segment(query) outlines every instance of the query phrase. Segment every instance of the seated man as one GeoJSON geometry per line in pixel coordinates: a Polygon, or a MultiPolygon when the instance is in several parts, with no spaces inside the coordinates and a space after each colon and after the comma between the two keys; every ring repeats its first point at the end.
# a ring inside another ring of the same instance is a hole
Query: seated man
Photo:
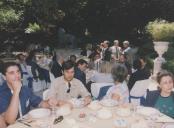
{"type": "Polygon", "coordinates": [[[6,128],[6,126],[3,116],[0,115],[0,128],[6,128]]]}
{"type": "Polygon", "coordinates": [[[87,68],[87,64],[88,64],[85,60],[81,59],[79,61],[78,59],[77,66],[76,68],[75,66],[75,73],[74,77],[79,80],[86,86],[86,76],[85,71],[87,68]]]}
{"type": "Polygon", "coordinates": [[[47,101],[43,101],[40,97],[34,95],[31,90],[27,87],[26,86],[22,86],[21,78],[21,74],[18,65],[14,62],[8,62],[4,64],[3,71],[2,73],[4,74],[6,81],[1,87],[0,85],[0,114],[4,114],[4,118],[7,124],[11,124],[15,122],[15,121],[19,116],[21,117],[30,111],[30,107],[40,107],[49,108],[51,102],[47,101]]]}
{"type": "Polygon", "coordinates": [[[91,102],[91,98],[90,94],[82,83],[82,82],[75,78],[74,77],[74,64],[70,60],[63,63],[65,64],[62,65],[63,71],[63,76],[56,78],[53,82],[51,86],[50,96],[48,97],[56,98],[59,102],[59,104],[63,103],[63,104],[65,103],[72,98],[77,98],[81,97],[84,98],[84,105],[86,105],[90,103],[91,102]]]}

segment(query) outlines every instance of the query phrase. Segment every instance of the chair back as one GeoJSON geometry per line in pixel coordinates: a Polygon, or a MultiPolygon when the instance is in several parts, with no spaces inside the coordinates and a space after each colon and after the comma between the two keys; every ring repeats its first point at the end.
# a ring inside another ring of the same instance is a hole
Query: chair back
{"type": "Polygon", "coordinates": [[[137,105],[142,105],[145,100],[144,96],[139,97],[133,96],[130,95],[129,98],[129,102],[137,105]]]}
{"type": "Polygon", "coordinates": [[[99,96],[96,98],[99,100],[101,100],[106,94],[108,90],[111,86],[114,86],[112,85],[107,85],[109,86],[105,86],[101,88],[100,87],[99,96]]]}

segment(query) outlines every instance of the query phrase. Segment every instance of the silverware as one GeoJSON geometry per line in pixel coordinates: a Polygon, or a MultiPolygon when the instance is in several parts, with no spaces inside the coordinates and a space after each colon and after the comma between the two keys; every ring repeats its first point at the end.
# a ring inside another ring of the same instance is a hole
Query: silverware
{"type": "Polygon", "coordinates": [[[21,120],[18,120],[18,122],[23,124],[29,127],[33,127],[31,125],[21,120]]]}

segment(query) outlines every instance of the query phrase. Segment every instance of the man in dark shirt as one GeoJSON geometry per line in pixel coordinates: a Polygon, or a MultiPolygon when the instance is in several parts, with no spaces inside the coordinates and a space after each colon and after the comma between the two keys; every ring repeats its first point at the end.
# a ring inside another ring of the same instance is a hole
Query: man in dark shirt
{"type": "Polygon", "coordinates": [[[63,57],[59,54],[57,52],[56,55],[55,60],[53,60],[53,63],[51,67],[51,72],[54,76],[56,78],[62,76],[62,65],[64,61],[63,57]]]}
{"type": "Polygon", "coordinates": [[[88,64],[85,60],[81,59],[77,62],[77,67],[75,69],[75,76],[74,77],[79,80],[85,85],[86,85],[86,76],[85,71],[87,67],[87,63],[88,64]]]}
{"type": "Polygon", "coordinates": [[[103,46],[104,46],[103,53],[103,60],[106,61],[110,61],[111,59],[111,52],[109,48],[109,41],[104,41],[103,46]]]}

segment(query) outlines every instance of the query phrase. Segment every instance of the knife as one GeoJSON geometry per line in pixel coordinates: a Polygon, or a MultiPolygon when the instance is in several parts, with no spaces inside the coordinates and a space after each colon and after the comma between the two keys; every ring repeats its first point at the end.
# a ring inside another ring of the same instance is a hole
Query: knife
{"type": "Polygon", "coordinates": [[[23,120],[18,120],[18,122],[23,124],[29,127],[33,127],[31,125],[27,123],[22,121],[23,120]]]}

